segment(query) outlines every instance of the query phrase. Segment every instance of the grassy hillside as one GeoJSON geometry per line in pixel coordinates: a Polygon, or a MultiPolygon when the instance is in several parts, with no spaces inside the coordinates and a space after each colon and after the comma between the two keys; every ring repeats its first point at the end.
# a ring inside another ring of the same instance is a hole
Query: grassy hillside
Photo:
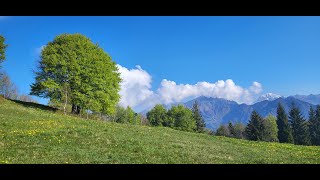
{"type": "Polygon", "coordinates": [[[30,104],[21,105],[20,103],[6,100],[0,102],[0,163],[118,163],[320,163],[320,147],[309,147],[284,144],[246,141],[223,137],[216,137],[203,134],[191,133],[179,131],[167,128],[139,126],[122,124],[92,120],[88,120],[67,116],[56,112],[52,109],[47,108],[30,104]]]}

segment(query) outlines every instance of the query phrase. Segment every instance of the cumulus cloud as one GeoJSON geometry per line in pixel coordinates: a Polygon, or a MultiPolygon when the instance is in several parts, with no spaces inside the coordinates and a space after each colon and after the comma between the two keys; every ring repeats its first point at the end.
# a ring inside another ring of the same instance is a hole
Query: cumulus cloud
{"type": "Polygon", "coordinates": [[[249,88],[244,88],[238,85],[231,79],[223,80],[219,80],[216,82],[199,82],[195,84],[178,84],[172,80],[163,79],[159,87],[156,91],[153,91],[151,86],[152,80],[152,76],[146,71],[139,66],[133,69],[128,69],[120,65],[117,65],[122,79],[120,95],[121,95],[120,105],[125,107],[130,106],[138,112],[152,107],[156,104],[167,104],[183,102],[187,100],[201,96],[222,98],[235,101],[239,103],[243,103],[252,104],[256,98],[262,91],[262,85],[258,82],[253,82],[249,88]]]}
{"type": "Polygon", "coordinates": [[[174,103],[183,101],[188,98],[192,97],[193,98],[200,96],[214,97],[227,99],[235,101],[239,103],[244,103],[251,104],[255,98],[255,96],[261,92],[262,88],[261,84],[257,82],[253,82],[252,86],[247,89],[241,87],[235,84],[232,79],[227,79],[226,81],[220,80],[216,82],[212,83],[208,82],[199,82],[193,85],[187,84],[177,84],[173,81],[170,81],[165,79],[161,81],[161,85],[157,92],[160,96],[163,103],[166,104],[174,103]]]}
{"type": "Polygon", "coordinates": [[[128,106],[135,107],[133,108],[149,103],[145,101],[151,98],[154,96],[154,92],[151,90],[151,86],[152,78],[149,73],[144,70],[138,65],[137,65],[135,69],[127,69],[127,68],[120,65],[117,65],[118,68],[121,75],[120,76],[122,80],[121,85],[120,95],[121,95],[120,103],[119,104],[124,107],[128,106]]]}

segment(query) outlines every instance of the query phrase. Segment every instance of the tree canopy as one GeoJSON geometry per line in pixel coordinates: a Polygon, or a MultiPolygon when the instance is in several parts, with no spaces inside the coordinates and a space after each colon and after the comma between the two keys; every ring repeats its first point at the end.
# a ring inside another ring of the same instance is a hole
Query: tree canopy
{"type": "Polygon", "coordinates": [[[4,37],[0,35],[0,66],[1,68],[1,63],[6,59],[5,52],[7,45],[5,43],[5,38],[4,37]]]}
{"type": "Polygon", "coordinates": [[[48,43],[41,52],[39,67],[35,74],[35,82],[31,86],[31,95],[34,95],[46,98],[50,98],[50,101],[56,101],[66,104],[72,104],[72,112],[76,113],[80,113],[81,110],[89,110],[97,112],[102,112],[108,114],[115,113],[116,105],[119,101],[120,97],[118,93],[120,89],[120,75],[116,63],[112,61],[110,56],[101,48],[96,44],[95,44],[88,38],[80,34],[63,34],[56,37],[53,41],[48,43]]]}

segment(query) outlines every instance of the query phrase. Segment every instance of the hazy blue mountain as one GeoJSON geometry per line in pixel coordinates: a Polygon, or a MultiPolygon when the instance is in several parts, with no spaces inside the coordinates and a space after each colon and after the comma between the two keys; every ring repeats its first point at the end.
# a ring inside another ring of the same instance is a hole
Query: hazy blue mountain
{"type": "Polygon", "coordinates": [[[316,95],[310,94],[312,95],[296,95],[291,97],[293,97],[300,100],[307,102],[311,104],[316,105],[320,104],[320,94],[316,95]]]}

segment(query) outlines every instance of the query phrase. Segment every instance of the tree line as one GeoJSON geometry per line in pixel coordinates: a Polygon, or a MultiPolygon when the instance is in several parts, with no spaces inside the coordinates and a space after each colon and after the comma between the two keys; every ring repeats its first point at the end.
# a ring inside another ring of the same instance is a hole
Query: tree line
{"type": "Polygon", "coordinates": [[[228,126],[222,125],[218,128],[215,134],[219,136],[224,136],[250,140],[257,141],[277,142],[284,143],[290,143],[298,145],[320,145],[320,105],[317,106],[316,110],[314,110],[311,105],[309,112],[309,120],[304,119],[299,108],[293,104],[289,112],[289,116],[285,111],[283,105],[279,102],[277,109],[277,117],[270,115],[264,118],[255,111],[252,112],[249,123],[245,126],[239,123],[233,124],[229,122],[228,126]]]}
{"type": "Polygon", "coordinates": [[[174,106],[170,108],[172,109],[167,110],[163,105],[159,104],[157,105],[147,113],[147,118],[151,126],[161,126],[173,128],[184,131],[195,132],[204,132],[206,131],[205,126],[205,124],[200,112],[199,108],[199,104],[196,100],[193,105],[192,110],[189,109],[180,104],[181,105],[174,106]]]}

